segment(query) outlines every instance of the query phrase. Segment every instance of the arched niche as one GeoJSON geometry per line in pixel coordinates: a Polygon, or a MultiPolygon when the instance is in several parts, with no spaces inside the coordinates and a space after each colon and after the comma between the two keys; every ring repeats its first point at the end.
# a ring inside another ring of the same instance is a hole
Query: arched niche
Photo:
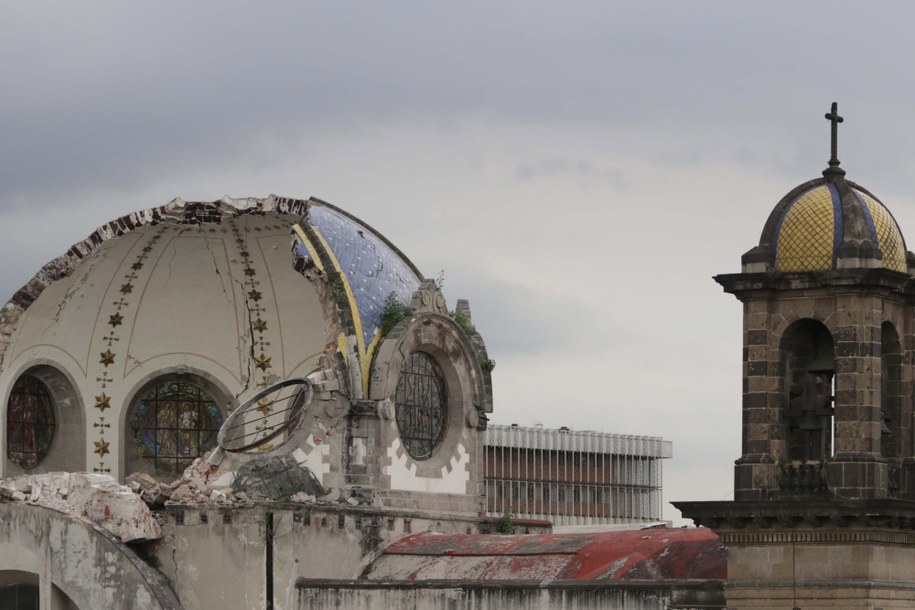
{"type": "Polygon", "coordinates": [[[829,330],[821,321],[805,318],[794,322],[785,330],[780,346],[784,396],[782,416],[787,457],[788,461],[823,461],[833,454],[833,381],[836,369],[834,340],[829,330]]]}
{"type": "Polygon", "coordinates": [[[85,470],[85,440],[84,409],[82,401],[71,378],[61,369],[50,363],[44,363],[27,367],[17,375],[5,398],[4,411],[4,425],[6,429],[6,444],[4,454],[5,472],[11,476],[27,473],[32,474],[55,471],[76,471],[85,470]],[[36,453],[29,455],[38,445],[28,448],[29,442],[23,442],[23,434],[35,439],[37,435],[47,435],[47,440],[36,453]],[[31,403],[27,408],[19,403],[24,399],[31,403]]]}
{"type": "Polygon", "coordinates": [[[884,322],[881,326],[881,397],[880,401],[881,413],[881,454],[884,458],[897,459],[904,457],[904,447],[908,446],[911,433],[910,421],[912,413],[903,413],[903,389],[902,376],[903,354],[898,332],[891,322],[884,322]]]}

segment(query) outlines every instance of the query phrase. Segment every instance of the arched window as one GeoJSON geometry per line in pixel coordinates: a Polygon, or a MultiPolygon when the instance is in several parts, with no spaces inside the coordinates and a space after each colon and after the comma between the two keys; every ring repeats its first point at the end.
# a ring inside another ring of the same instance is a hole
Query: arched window
{"type": "Polygon", "coordinates": [[[430,457],[438,447],[445,434],[448,414],[447,391],[443,373],[436,361],[428,354],[418,351],[413,353],[405,360],[399,376],[395,397],[396,420],[401,441],[408,454],[414,459],[420,460],[430,457]]]}
{"type": "Polygon", "coordinates": [[[47,455],[54,437],[56,422],[54,406],[49,390],[42,381],[31,375],[22,375],[16,382],[11,390],[7,408],[7,455],[9,460],[22,468],[27,469],[37,466],[47,455]]]}
{"type": "Polygon", "coordinates": [[[215,447],[217,432],[223,421],[222,411],[210,393],[192,379],[170,377],[158,381],[141,393],[129,416],[129,423],[131,435],[137,455],[145,460],[159,472],[180,473],[196,459],[215,447]]]}

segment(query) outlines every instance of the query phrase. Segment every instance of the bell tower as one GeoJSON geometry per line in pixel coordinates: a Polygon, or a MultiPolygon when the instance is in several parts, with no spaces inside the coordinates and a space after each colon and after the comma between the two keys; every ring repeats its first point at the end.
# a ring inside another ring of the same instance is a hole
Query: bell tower
{"type": "Polygon", "coordinates": [[[915,344],[915,284],[910,264],[914,263],[895,220],[883,203],[866,189],[846,179],[837,156],[838,125],[843,121],[834,102],[826,117],[831,124],[831,156],[822,176],[796,187],[778,202],[767,220],[758,245],[743,255],[741,273],[718,275],[714,279],[743,304],[743,358],[742,451],[735,464],[734,501],[674,503],[685,516],[716,531],[728,547],[728,608],[750,608],[767,599],[766,608],[836,607],[849,608],[908,607],[915,605],[912,577],[903,566],[915,565],[915,439],[913,435],[913,348],[915,344]]]}

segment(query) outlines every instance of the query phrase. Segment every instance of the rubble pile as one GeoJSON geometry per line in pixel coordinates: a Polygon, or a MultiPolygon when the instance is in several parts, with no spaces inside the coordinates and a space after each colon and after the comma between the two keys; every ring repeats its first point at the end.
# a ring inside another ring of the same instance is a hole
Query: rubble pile
{"type": "Polygon", "coordinates": [[[0,497],[43,507],[81,519],[89,521],[107,530],[125,542],[156,540],[162,537],[160,525],[145,502],[127,486],[121,485],[111,476],[101,474],[54,472],[45,474],[19,476],[0,480],[0,497]]]}
{"type": "Polygon", "coordinates": [[[205,458],[198,458],[185,470],[180,478],[167,485],[159,482],[146,474],[136,473],[127,477],[127,484],[153,508],[170,505],[244,503],[255,501],[277,501],[314,502],[317,497],[327,493],[321,486],[312,472],[289,456],[277,457],[256,457],[242,462],[234,459],[209,460],[205,458]]]}
{"type": "MultiPolygon", "coordinates": [[[[91,522],[107,530],[125,542],[156,540],[162,537],[160,524],[153,511],[172,505],[207,504],[237,504],[255,501],[272,501],[310,503],[328,494],[311,471],[290,456],[253,458],[239,464],[230,459],[219,460],[220,464],[213,464],[205,458],[198,458],[184,471],[181,477],[170,484],[163,483],[144,473],[130,474],[122,486],[110,475],[76,472],[57,472],[0,479],[0,499],[39,506],[91,522]]],[[[351,504],[359,503],[349,498],[351,504]]]]}

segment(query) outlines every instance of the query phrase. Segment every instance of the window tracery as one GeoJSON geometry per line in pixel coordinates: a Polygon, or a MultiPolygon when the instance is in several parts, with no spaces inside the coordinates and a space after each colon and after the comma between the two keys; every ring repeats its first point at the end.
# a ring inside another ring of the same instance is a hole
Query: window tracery
{"type": "Polygon", "coordinates": [[[418,351],[413,353],[405,360],[399,376],[395,397],[396,419],[399,434],[404,447],[409,455],[415,459],[424,459],[430,457],[438,447],[445,435],[448,412],[447,390],[443,373],[436,361],[428,354],[418,351]]]}
{"type": "Polygon", "coordinates": [[[131,414],[131,424],[132,438],[138,455],[150,463],[159,471],[180,473],[197,458],[216,446],[217,432],[224,419],[218,404],[208,392],[194,383],[170,379],[156,385],[142,394],[131,414]]]}

